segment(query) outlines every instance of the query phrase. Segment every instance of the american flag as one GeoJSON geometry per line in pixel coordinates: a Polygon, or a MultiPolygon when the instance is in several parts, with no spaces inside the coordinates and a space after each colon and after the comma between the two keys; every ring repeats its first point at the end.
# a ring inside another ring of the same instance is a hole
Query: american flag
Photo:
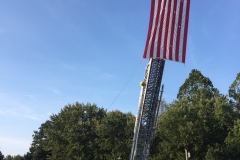
{"type": "Polygon", "coordinates": [[[149,24],[147,39],[143,56],[143,58],[159,58],[166,59],[183,63],[185,63],[186,53],[187,36],[188,28],[189,11],[190,5],[190,0],[152,0],[151,3],[150,21],[149,24]]]}

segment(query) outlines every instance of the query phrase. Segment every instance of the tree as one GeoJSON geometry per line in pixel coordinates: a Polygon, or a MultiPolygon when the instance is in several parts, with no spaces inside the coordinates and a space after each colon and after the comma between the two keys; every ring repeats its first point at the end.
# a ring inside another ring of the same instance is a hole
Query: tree
{"type": "Polygon", "coordinates": [[[218,157],[218,159],[226,159],[227,155],[224,149],[224,141],[227,136],[229,130],[233,124],[232,115],[233,117],[233,110],[226,96],[219,94],[219,92],[213,85],[209,78],[205,77],[197,70],[193,70],[180,88],[177,97],[178,99],[171,103],[170,103],[165,112],[160,115],[158,123],[158,127],[152,143],[158,147],[151,147],[150,158],[158,160],[163,159],[185,159],[184,150],[188,150],[191,154],[191,159],[199,160],[211,157],[221,152],[218,157]]]}
{"type": "Polygon", "coordinates": [[[61,110],[59,114],[55,114],[50,117],[51,122],[49,128],[45,130],[46,137],[45,149],[51,151],[51,155],[48,159],[57,160],[62,160],[69,159],[73,160],[81,159],[90,160],[94,159],[94,152],[97,147],[96,140],[97,137],[96,132],[96,125],[100,124],[102,120],[105,116],[106,112],[103,108],[99,108],[94,104],[81,104],[77,102],[72,105],[68,104],[61,110]]]}
{"type": "Polygon", "coordinates": [[[13,157],[11,155],[7,155],[4,159],[5,160],[13,160],[13,157]]]}
{"type": "Polygon", "coordinates": [[[99,149],[96,150],[95,159],[106,159],[108,160],[113,159],[117,159],[117,157],[121,157],[123,159],[129,159],[129,157],[131,149],[132,142],[133,132],[135,117],[130,113],[125,114],[117,110],[116,111],[108,112],[106,116],[103,120],[101,124],[97,126],[97,133],[98,137],[97,141],[98,143],[99,149]]]}
{"type": "Polygon", "coordinates": [[[33,160],[32,153],[30,152],[26,152],[28,153],[24,154],[23,158],[24,156],[24,160],[33,160]]]}
{"type": "Polygon", "coordinates": [[[3,159],[6,160],[24,160],[24,158],[20,155],[13,156],[9,155],[8,155],[3,159]]]}
{"type": "Polygon", "coordinates": [[[13,156],[13,160],[24,160],[24,158],[20,155],[15,155],[17,156],[13,156]]]}
{"type": "Polygon", "coordinates": [[[205,157],[206,160],[217,160],[215,159],[220,160],[225,160],[229,158],[228,156],[228,158],[226,157],[224,151],[225,153],[225,151],[221,145],[217,144],[214,146],[208,147],[208,150],[205,157]]]}
{"type": "Polygon", "coordinates": [[[219,91],[215,88],[214,88],[212,83],[209,78],[203,76],[200,71],[193,69],[189,75],[189,78],[187,78],[182,86],[181,86],[177,95],[177,97],[180,101],[183,98],[187,99],[189,102],[199,100],[204,98],[205,99],[210,99],[219,94],[219,91]]]}
{"type": "Polygon", "coordinates": [[[232,101],[231,101],[239,115],[240,107],[240,73],[238,73],[235,80],[233,82],[230,86],[229,89],[229,97],[230,97],[234,100],[232,101]]]}
{"type": "Polygon", "coordinates": [[[232,160],[233,159],[239,159],[240,155],[240,120],[238,120],[240,119],[236,120],[234,125],[233,127],[228,134],[227,138],[226,138],[225,142],[227,145],[227,149],[229,154],[232,160]]]}
{"type": "Polygon", "coordinates": [[[88,104],[81,104],[77,102],[74,104],[68,104],[57,114],[53,114],[48,121],[47,121],[40,126],[38,131],[34,131],[33,140],[32,144],[28,153],[24,155],[25,160],[41,160],[45,159],[56,160],[63,160],[67,159],[76,160],[85,159],[83,160],[101,159],[105,160],[116,159],[120,156],[123,159],[128,159],[130,154],[131,149],[135,117],[130,113],[124,113],[117,111],[106,112],[103,108],[99,108],[94,104],[86,103],[88,104]]]}
{"type": "Polygon", "coordinates": [[[4,156],[0,150],[0,160],[3,160],[4,158],[4,156]]]}
{"type": "Polygon", "coordinates": [[[33,141],[29,150],[31,151],[24,155],[24,159],[27,160],[44,160],[51,155],[51,153],[50,151],[46,149],[46,141],[45,141],[47,137],[46,132],[49,128],[51,124],[51,121],[48,120],[39,127],[39,131],[34,131],[33,140],[33,141]]]}

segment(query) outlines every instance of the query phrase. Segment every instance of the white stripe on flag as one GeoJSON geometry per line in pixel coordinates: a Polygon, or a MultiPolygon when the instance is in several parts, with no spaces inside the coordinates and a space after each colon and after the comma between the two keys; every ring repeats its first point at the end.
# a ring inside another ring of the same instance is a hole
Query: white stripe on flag
{"type": "Polygon", "coordinates": [[[172,58],[175,62],[177,60],[175,56],[176,54],[176,41],[177,37],[178,23],[179,13],[180,5],[180,1],[178,0],[177,3],[176,13],[175,20],[174,34],[173,41],[173,48],[172,52],[173,58],[172,58]]]}

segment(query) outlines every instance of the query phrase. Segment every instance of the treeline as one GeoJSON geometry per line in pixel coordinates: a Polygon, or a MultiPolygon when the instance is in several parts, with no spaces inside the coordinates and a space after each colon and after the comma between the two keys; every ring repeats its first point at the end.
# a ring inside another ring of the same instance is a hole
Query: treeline
{"type": "MultiPolygon", "coordinates": [[[[193,70],[180,88],[176,100],[169,104],[163,106],[164,112],[159,116],[158,123],[155,133],[152,139],[149,158],[151,160],[185,160],[185,152],[190,153],[190,159],[197,160],[240,160],[240,154],[240,73],[238,73],[236,78],[230,86],[228,95],[222,95],[216,87],[215,89],[209,78],[203,76],[199,70],[193,70]]],[[[34,131],[32,144],[28,152],[24,156],[8,158],[3,158],[6,160],[43,160],[47,159],[54,160],[113,160],[119,157],[123,159],[129,159],[132,142],[135,117],[130,113],[123,113],[119,111],[114,111],[108,112],[102,108],[97,107],[95,104],[82,104],[77,102],[74,104],[68,104],[57,114],[52,115],[49,120],[42,124],[37,131],[34,131]]]]}

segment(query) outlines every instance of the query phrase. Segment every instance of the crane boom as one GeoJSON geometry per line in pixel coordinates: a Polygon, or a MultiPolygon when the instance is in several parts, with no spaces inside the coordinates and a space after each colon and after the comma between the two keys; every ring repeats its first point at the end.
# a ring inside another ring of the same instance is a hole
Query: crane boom
{"type": "Polygon", "coordinates": [[[150,58],[145,71],[144,79],[140,94],[138,111],[136,117],[134,132],[133,142],[131,151],[130,160],[147,160],[149,154],[150,144],[151,136],[152,138],[154,128],[158,114],[159,102],[159,96],[162,77],[164,68],[165,60],[161,59],[154,59],[150,58]]]}

